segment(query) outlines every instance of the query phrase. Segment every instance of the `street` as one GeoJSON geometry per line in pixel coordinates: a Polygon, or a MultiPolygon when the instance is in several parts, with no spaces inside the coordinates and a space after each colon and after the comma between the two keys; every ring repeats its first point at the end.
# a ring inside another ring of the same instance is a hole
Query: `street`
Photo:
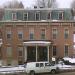
{"type": "MultiPolygon", "coordinates": [[[[75,75],[75,72],[65,72],[65,73],[53,74],[54,75],[75,75]]],[[[44,75],[53,75],[51,74],[43,74],[44,75]]],[[[42,75],[42,74],[41,74],[41,75],[42,75]]]]}
{"type": "MultiPolygon", "coordinates": [[[[63,73],[53,74],[50,73],[46,74],[35,74],[38,75],[75,75],[75,72],[63,72],[65,73],[61,72],[63,73]]],[[[1,75],[28,75],[24,73],[17,73],[15,74],[0,74],[1,75]]]]}

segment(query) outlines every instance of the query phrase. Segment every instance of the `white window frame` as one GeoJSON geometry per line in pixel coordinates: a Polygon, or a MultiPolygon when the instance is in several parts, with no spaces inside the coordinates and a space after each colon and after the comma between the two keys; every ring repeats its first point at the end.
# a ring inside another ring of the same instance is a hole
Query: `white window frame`
{"type": "Polygon", "coordinates": [[[20,46],[18,48],[18,57],[23,57],[23,48],[24,47],[20,46]],[[19,56],[19,51],[22,51],[22,56],[19,56]]]}
{"type": "Polygon", "coordinates": [[[65,38],[66,29],[68,30],[68,34],[67,32],[68,36],[69,39],[69,29],[68,28],[65,28],[64,31],[64,38],[66,39],[68,38],[65,38]]]}
{"type": "Polygon", "coordinates": [[[52,39],[57,39],[58,31],[58,29],[57,28],[52,28],[52,39]],[[56,34],[56,38],[53,38],[53,34],[56,34]],[[54,33],[54,29],[56,30],[54,33]]]}
{"type": "Polygon", "coordinates": [[[12,15],[12,20],[13,20],[17,20],[17,16],[16,12],[13,12],[12,15]],[[15,19],[13,17],[13,15],[15,15],[15,19]]]}
{"type": "Polygon", "coordinates": [[[59,20],[63,20],[63,12],[61,11],[59,12],[58,13],[58,18],[59,20]],[[59,15],[61,12],[62,15],[62,19],[59,19],[59,15]]]}
{"type": "Polygon", "coordinates": [[[12,57],[12,48],[13,47],[9,46],[7,48],[6,54],[7,53],[7,57],[10,58],[12,57]],[[11,53],[8,53],[10,51],[11,50],[11,53]],[[9,50],[7,49],[11,49],[9,50]]]}
{"type": "Polygon", "coordinates": [[[42,39],[40,40],[46,40],[46,32],[46,28],[41,28],[41,32],[40,36],[42,33],[42,29],[44,29],[45,31],[44,35],[45,33],[45,39],[40,38],[42,39]]]}
{"type": "Polygon", "coordinates": [[[18,39],[21,39],[19,40],[23,39],[23,31],[18,31],[18,39]],[[19,34],[22,34],[22,38],[19,38],[19,34]]]}
{"type": "Polygon", "coordinates": [[[69,46],[70,45],[66,44],[64,46],[64,56],[66,56],[65,49],[65,46],[68,46],[68,54],[67,52],[68,55],[67,56],[69,56],[69,46]]]}
{"type": "Polygon", "coordinates": [[[29,28],[29,40],[34,40],[34,28],[29,28]],[[30,38],[30,34],[32,33],[33,35],[33,39],[30,38]]]}
{"type": "Polygon", "coordinates": [[[40,12],[38,11],[39,12],[35,12],[35,20],[37,21],[40,20],[40,12]],[[37,20],[36,18],[36,14],[39,14],[39,19],[37,20]]]}
{"type": "Polygon", "coordinates": [[[23,20],[27,21],[28,21],[28,12],[26,13],[23,13],[23,20]],[[25,20],[24,17],[25,14],[27,15],[27,19],[25,20]]]}
{"type": "Polygon", "coordinates": [[[6,36],[7,40],[11,40],[12,38],[12,34],[11,30],[6,30],[6,36]],[[9,39],[7,36],[7,34],[10,34],[11,35],[9,39]]]}

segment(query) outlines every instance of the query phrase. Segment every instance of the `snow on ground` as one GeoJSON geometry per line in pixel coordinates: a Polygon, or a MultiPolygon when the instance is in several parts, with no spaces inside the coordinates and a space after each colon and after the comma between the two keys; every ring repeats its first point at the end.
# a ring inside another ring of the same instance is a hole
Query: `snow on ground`
{"type": "Polygon", "coordinates": [[[69,61],[71,63],[75,63],[75,58],[65,57],[62,59],[69,61]]]}
{"type": "Polygon", "coordinates": [[[3,74],[8,73],[13,73],[20,72],[24,72],[25,70],[25,68],[23,67],[0,67],[0,73],[5,73],[3,74]]]}

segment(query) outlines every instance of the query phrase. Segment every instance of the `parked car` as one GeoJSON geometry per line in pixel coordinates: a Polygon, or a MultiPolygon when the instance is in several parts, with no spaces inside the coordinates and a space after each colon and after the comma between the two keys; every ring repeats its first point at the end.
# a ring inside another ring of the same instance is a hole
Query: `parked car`
{"type": "Polygon", "coordinates": [[[31,75],[35,75],[35,73],[44,73],[51,72],[53,74],[58,72],[59,70],[59,68],[54,65],[53,65],[48,62],[29,62],[28,64],[27,62],[26,69],[26,73],[31,75]]]}

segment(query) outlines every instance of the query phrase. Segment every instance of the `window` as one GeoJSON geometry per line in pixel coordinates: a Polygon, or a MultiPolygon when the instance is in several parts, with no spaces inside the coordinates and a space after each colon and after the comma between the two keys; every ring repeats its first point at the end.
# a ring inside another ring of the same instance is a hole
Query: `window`
{"type": "Polygon", "coordinates": [[[6,32],[7,36],[8,37],[6,38],[10,40],[12,36],[11,30],[7,30],[6,32]]]}
{"type": "Polygon", "coordinates": [[[55,39],[57,38],[57,33],[58,33],[56,28],[52,29],[52,38],[55,39]]]}
{"type": "Polygon", "coordinates": [[[45,66],[51,66],[51,64],[49,63],[45,63],[45,66]]]}
{"type": "Polygon", "coordinates": [[[16,13],[12,13],[12,20],[17,20],[17,16],[16,13]]]}
{"type": "Polygon", "coordinates": [[[23,39],[23,32],[21,31],[18,32],[18,37],[19,39],[23,39]]]}
{"type": "Polygon", "coordinates": [[[41,39],[44,40],[45,40],[45,29],[41,29],[41,39]]]}
{"type": "Polygon", "coordinates": [[[29,31],[29,36],[30,40],[34,40],[34,28],[30,28],[29,31]]]}
{"type": "Polygon", "coordinates": [[[59,12],[59,20],[62,20],[63,19],[62,12],[59,12]]]}
{"type": "Polygon", "coordinates": [[[39,63],[36,63],[36,67],[39,67],[39,63]]]}
{"type": "Polygon", "coordinates": [[[21,57],[23,56],[23,47],[18,47],[18,56],[21,57]]]}
{"type": "Polygon", "coordinates": [[[12,57],[12,47],[7,47],[7,57],[10,58],[12,57]]]}
{"type": "Polygon", "coordinates": [[[67,39],[68,39],[69,35],[69,31],[70,30],[66,29],[64,31],[64,38],[67,39]]]}
{"type": "Polygon", "coordinates": [[[40,12],[36,12],[35,15],[35,20],[40,20],[40,12]]]}
{"type": "Polygon", "coordinates": [[[73,37],[73,41],[75,44],[75,32],[74,30],[73,37]]]}
{"type": "Polygon", "coordinates": [[[64,48],[65,56],[69,56],[68,55],[69,46],[67,45],[66,44],[64,48]]]}
{"type": "Polygon", "coordinates": [[[52,12],[48,13],[48,19],[51,19],[51,13],[52,12]]]}
{"type": "Polygon", "coordinates": [[[28,19],[28,13],[24,13],[23,16],[23,20],[27,21],[28,19]]]}
{"type": "Polygon", "coordinates": [[[40,63],[40,67],[44,67],[44,63],[40,63]]]}
{"type": "Polygon", "coordinates": [[[53,56],[56,56],[57,52],[57,47],[55,46],[53,46],[53,56]]]}

